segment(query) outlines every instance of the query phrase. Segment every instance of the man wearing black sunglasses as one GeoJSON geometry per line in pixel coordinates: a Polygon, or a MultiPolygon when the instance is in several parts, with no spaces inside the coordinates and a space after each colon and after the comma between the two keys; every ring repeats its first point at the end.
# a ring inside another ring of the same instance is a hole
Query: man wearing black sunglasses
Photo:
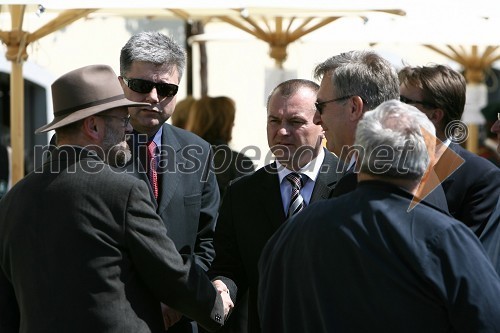
{"type": "MultiPolygon", "coordinates": [[[[150,103],[147,107],[130,108],[130,122],[134,130],[131,146],[135,157],[134,162],[129,168],[133,174],[147,182],[150,186],[152,200],[157,203],[157,211],[168,229],[168,234],[175,244],[180,253],[194,255],[196,262],[207,271],[214,257],[213,237],[220,198],[217,182],[211,166],[212,154],[210,144],[195,135],[166,123],[174,111],[178,86],[182,76],[186,61],[185,51],[172,39],[158,32],[142,32],[131,37],[121,50],[120,59],[120,81],[126,97],[133,101],[150,103]]],[[[192,332],[195,323],[184,318],[176,324],[168,328],[168,332],[192,332]]],[[[170,326],[181,317],[172,310],[164,308],[165,325],[170,326]]]]}
{"type": "Polygon", "coordinates": [[[500,192],[500,169],[488,160],[462,148],[455,138],[460,138],[459,134],[454,132],[461,127],[460,120],[464,111],[466,100],[466,82],[464,77],[456,71],[444,65],[434,65],[430,66],[405,67],[399,71],[401,101],[414,106],[427,115],[436,128],[436,135],[442,144],[444,152],[440,157],[434,169],[442,183],[450,213],[454,217],[467,225],[479,236],[482,232],[490,216],[495,208],[500,192]],[[461,159],[462,164],[450,176],[447,172],[453,160],[461,159]]]}

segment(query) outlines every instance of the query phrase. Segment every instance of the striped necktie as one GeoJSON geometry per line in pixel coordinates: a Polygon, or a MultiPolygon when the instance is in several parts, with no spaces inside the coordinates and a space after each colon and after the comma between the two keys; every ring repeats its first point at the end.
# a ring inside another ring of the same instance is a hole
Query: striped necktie
{"type": "Polygon", "coordinates": [[[288,209],[287,218],[289,218],[300,211],[305,207],[305,203],[303,198],[300,193],[300,190],[303,186],[303,180],[301,176],[297,173],[292,172],[285,177],[290,183],[292,188],[290,204],[288,209]]]}
{"type": "Polygon", "coordinates": [[[147,144],[147,159],[148,177],[152,187],[155,198],[158,199],[159,190],[158,185],[157,165],[156,154],[156,147],[157,147],[156,143],[152,140],[147,144]]]}

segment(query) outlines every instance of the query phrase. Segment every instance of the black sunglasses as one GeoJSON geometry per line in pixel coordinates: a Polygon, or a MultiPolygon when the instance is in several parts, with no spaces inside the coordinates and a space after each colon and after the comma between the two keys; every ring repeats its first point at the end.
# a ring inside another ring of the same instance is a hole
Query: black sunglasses
{"type": "Polygon", "coordinates": [[[348,96],[344,96],[330,100],[325,101],[321,102],[315,102],[315,106],[320,115],[322,115],[324,107],[326,104],[343,100],[344,100],[352,97],[356,95],[346,95],[348,96]]]}
{"type": "Polygon", "coordinates": [[[423,106],[424,108],[429,109],[433,109],[438,107],[434,104],[430,102],[425,101],[413,100],[401,95],[400,96],[400,101],[406,104],[412,105],[419,104],[423,106]]]}
{"type": "Polygon", "coordinates": [[[122,77],[123,80],[131,90],[140,93],[147,93],[151,92],[153,88],[156,88],[157,92],[160,96],[168,97],[172,97],[176,95],[178,91],[178,85],[167,83],[158,83],[146,80],[140,79],[130,79],[122,77]]]}

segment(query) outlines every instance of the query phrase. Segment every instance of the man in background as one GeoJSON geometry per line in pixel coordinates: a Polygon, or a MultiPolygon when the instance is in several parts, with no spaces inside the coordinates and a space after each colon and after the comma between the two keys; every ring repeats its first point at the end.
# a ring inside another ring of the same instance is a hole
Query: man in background
{"type": "Polygon", "coordinates": [[[461,118],[464,110],[466,99],[466,85],[465,78],[459,73],[444,65],[436,65],[432,66],[405,67],[399,71],[401,101],[413,105],[427,116],[435,126],[437,137],[443,145],[443,152],[434,168],[444,190],[450,214],[467,225],[479,236],[483,230],[487,221],[494,209],[500,193],[500,169],[489,161],[463,148],[459,144],[454,142],[455,135],[454,131],[458,127],[457,123],[461,118]],[[454,165],[453,160],[461,158],[465,162],[449,175],[449,168],[454,165]]]}

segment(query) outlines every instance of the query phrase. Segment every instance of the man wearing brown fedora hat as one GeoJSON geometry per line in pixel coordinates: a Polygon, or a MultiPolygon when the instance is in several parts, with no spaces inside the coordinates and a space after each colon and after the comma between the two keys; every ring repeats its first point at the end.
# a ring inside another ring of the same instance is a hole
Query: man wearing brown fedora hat
{"type": "Polygon", "coordinates": [[[232,303],[227,293],[217,291],[192,256],[181,256],[177,251],[151,201],[145,183],[124,173],[111,165],[121,165],[131,158],[125,135],[133,130],[129,123],[128,107],[144,105],[126,99],[116,75],[108,65],[91,65],[69,72],[55,81],[52,86],[54,121],[38,129],[37,133],[55,130],[57,135],[57,147],[42,167],[27,176],[15,185],[0,202],[0,332],[163,332],[164,325],[159,302],[164,303],[196,320],[207,329],[216,330],[222,325],[232,303]]]}

